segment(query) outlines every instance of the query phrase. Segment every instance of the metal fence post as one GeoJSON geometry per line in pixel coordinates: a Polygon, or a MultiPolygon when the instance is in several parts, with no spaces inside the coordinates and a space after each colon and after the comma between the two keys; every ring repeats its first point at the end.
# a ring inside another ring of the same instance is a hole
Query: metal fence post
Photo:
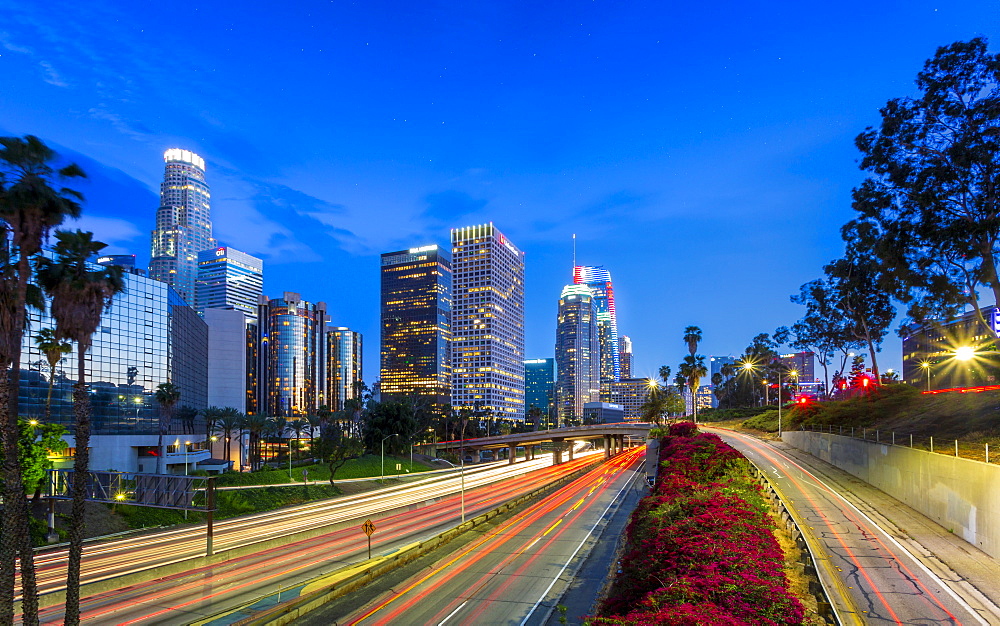
{"type": "Polygon", "coordinates": [[[934,450],[934,445],[933,436],[930,436],[930,451],[933,452],[934,450]]]}
{"type": "Polygon", "coordinates": [[[958,445],[958,441],[956,438],[955,443],[955,456],[958,457],[959,455],[958,445]]]}

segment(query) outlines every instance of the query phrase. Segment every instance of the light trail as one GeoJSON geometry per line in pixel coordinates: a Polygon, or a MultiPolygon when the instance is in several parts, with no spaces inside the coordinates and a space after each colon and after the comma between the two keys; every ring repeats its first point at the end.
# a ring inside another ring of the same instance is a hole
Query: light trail
{"type": "MultiPolygon", "coordinates": [[[[122,615],[116,623],[158,622],[173,623],[182,616],[186,619],[208,608],[215,611],[240,598],[296,576],[310,578],[319,574],[318,570],[364,559],[366,539],[352,526],[197,569],[85,598],[83,604],[83,619],[108,622],[114,614],[122,615]]],[[[378,515],[377,511],[407,506],[411,509],[382,518],[379,524],[380,545],[390,545],[394,542],[419,540],[422,534],[434,535],[451,520],[459,517],[460,499],[457,494],[460,476],[450,476],[354,496],[323,503],[315,503],[232,521],[230,532],[237,535],[229,541],[277,534],[276,528],[321,526],[316,520],[357,520],[378,515]]],[[[477,515],[594,462],[588,454],[555,467],[546,458],[530,462],[479,468],[466,474],[466,507],[477,515]]],[[[105,559],[121,559],[113,563],[99,564],[92,569],[109,575],[124,562],[144,564],[142,556],[129,554],[136,542],[126,540],[92,551],[105,559]]],[[[201,529],[165,531],[157,534],[145,549],[154,550],[165,542],[184,543],[183,537],[193,534],[196,538],[187,540],[195,551],[203,550],[201,529]]],[[[42,609],[43,623],[60,622],[61,604],[42,609]]]]}

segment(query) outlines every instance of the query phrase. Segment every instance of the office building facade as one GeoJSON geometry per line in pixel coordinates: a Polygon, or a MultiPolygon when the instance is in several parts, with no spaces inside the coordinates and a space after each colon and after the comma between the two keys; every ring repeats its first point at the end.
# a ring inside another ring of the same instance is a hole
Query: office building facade
{"type": "Polygon", "coordinates": [[[362,355],[363,341],[362,334],[345,327],[328,327],[326,336],[327,340],[326,393],[322,403],[335,411],[344,409],[346,400],[355,398],[359,392],[359,386],[363,381],[363,359],[362,355]]]}
{"type": "Polygon", "coordinates": [[[598,309],[595,295],[589,286],[579,284],[565,286],[559,299],[556,334],[555,358],[558,371],[556,389],[559,425],[581,424],[584,417],[584,404],[599,401],[601,384],[598,309]]]}
{"type": "Polygon", "coordinates": [[[619,338],[620,379],[625,379],[632,378],[633,374],[633,354],[632,341],[630,337],[622,334],[619,338]]]}
{"type": "Polygon", "coordinates": [[[156,213],[156,226],[152,233],[149,276],[171,285],[188,304],[195,306],[198,252],[217,246],[212,234],[209,187],[205,180],[205,160],[194,152],[178,149],[171,149],[164,152],[165,169],[164,180],[161,184],[160,205],[156,213]]]}
{"type": "Polygon", "coordinates": [[[793,383],[796,379],[802,383],[815,381],[815,356],[813,352],[809,351],[800,352],[780,355],[780,362],[789,373],[789,381],[793,383]],[[792,376],[789,372],[795,372],[797,376],[792,376]]]}
{"type": "Polygon", "coordinates": [[[932,320],[922,324],[912,324],[905,328],[902,344],[903,370],[901,378],[903,382],[923,390],[959,389],[964,388],[989,387],[1000,384],[1000,359],[996,349],[997,338],[1000,334],[1000,307],[986,307],[980,310],[990,329],[984,329],[975,312],[971,311],[950,320],[932,320]],[[959,358],[959,348],[972,348],[971,358],[965,359],[959,358]]]}
{"type": "Polygon", "coordinates": [[[524,361],[525,379],[525,394],[526,420],[531,421],[530,426],[539,429],[554,422],[555,412],[555,392],[556,370],[554,357],[543,359],[533,359],[524,361]],[[541,410],[541,415],[536,423],[530,412],[534,406],[541,410]]]}
{"type": "Polygon", "coordinates": [[[254,388],[247,408],[248,412],[293,418],[313,414],[322,403],[326,382],[326,306],[324,302],[312,303],[302,300],[299,293],[285,292],[282,298],[272,299],[261,296],[257,323],[249,326],[255,335],[250,351],[254,356],[253,371],[250,377],[254,388]]]}
{"type": "Polygon", "coordinates": [[[610,401],[611,383],[620,379],[621,375],[620,352],[614,291],[610,272],[602,266],[576,266],[573,271],[574,283],[590,287],[594,295],[597,308],[598,333],[600,348],[600,359],[601,395],[602,401],[610,401]]]}
{"type": "Polygon", "coordinates": [[[224,309],[241,311],[248,320],[256,320],[258,302],[263,292],[263,260],[230,247],[218,247],[198,252],[198,257],[195,304],[198,312],[203,314],[206,309],[224,309]]]}
{"type": "Polygon", "coordinates": [[[452,266],[450,253],[435,244],[382,254],[380,275],[381,315],[380,369],[381,393],[387,396],[412,396],[426,399],[439,409],[451,403],[452,378],[450,356],[452,303],[452,266]]]}
{"type": "Polygon", "coordinates": [[[491,223],[451,230],[453,281],[452,316],[452,406],[474,408],[491,411],[496,418],[520,421],[524,419],[524,254],[491,223]]]}
{"type": "MultiPolygon", "coordinates": [[[[124,471],[155,472],[156,449],[159,426],[159,406],[154,396],[159,384],[173,383],[181,393],[177,407],[188,406],[201,411],[207,406],[207,324],[166,284],[135,273],[125,272],[123,276],[126,289],[115,296],[111,306],[103,315],[86,360],[87,384],[91,393],[92,418],[91,467],[124,471]]],[[[47,314],[29,308],[29,330],[23,338],[18,396],[20,414],[26,418],[44,419],[49,383],[53,382],[50,421],[66,426],[71,452],[74,447],[73,386],[76,382],[77,346],[51,370],[45,357],[32,338],[38,329],[55,327],[55,322],[47,314]]],[[[187,460],[192,464],[207,459],[209,455],[204,448],[204,427],[195,428],[194,433],[185,434],[185,425],[174,419],[168,430],[168,443],[180,435],[193,444],[187,460]]],[[[165,472],[183,472],[184,453],[168,447],[165,472]]]]}
{"type": "Polygon", "coordinates": [[[612,385],[612,393],[613,403],[623,407],[623,419],[627,422],[638,422],[642,420],[641,407],[648,399],[653,381],[647,378],[623,378],[612,385]]]}

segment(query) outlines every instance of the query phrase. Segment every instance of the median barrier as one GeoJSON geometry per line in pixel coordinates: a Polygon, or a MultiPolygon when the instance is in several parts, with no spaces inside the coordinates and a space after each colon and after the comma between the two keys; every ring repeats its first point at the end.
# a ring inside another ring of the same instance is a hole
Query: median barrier
{"type": "Polygon", "coordinates": [[[772,511],[780,520],[806,558],[800,562],[804,574],[809,581],[809,593],[816,598],[818,614],[829,624],[843,625],[863,623],[856,617],[858,613],[850,600],[850,596],[840,577],[834,573],[832,565],[826,557],[817,558],[817,554],[825,554],[812,534],[803,533],[802,528],[805,524],[786,505],[778,487],[770,481],[765,473],[750,462],[749,466],[756,475],[757,481],[761,486],[764,495],[769,501],[772,511]],[[847,615],[841,615],[836,609],[831,601],[827,589],[829,585],[837,588],[843,601],[851,605],[847,615]]]}
{"type": "MultiPolygon", "coordinates": [[[[343,567],[334,572],[316,578],[304,584],[300,583],[263,597],[285,593],[299,589],[298,596],[247,617],[229,622],[236,626],[282,626],[334,600],[360,588],[377,578],[414,560],[442,546],[466,532],[498,516],[523,506],[534,500],[575,480],[601,463],[604,459],[599,459],[562,478],[473,518],[430,539],[408,545],[391,554],[368,561],[343,567]]],[[[233,609],[227,610],[200,620],[189,622],[187,626],[201,626],[234,614],[246,611],[262,599],[258,598],[233,609]]]]}

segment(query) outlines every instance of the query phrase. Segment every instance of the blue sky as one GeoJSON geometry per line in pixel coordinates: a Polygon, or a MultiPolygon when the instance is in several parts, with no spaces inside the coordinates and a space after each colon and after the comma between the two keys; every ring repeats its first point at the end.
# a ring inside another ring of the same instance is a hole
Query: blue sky
{"type": "MultiPolygon", "coordinates": [[[[84,227],[146,263],[165,148],[195,150],[207,160],[216,236],[223,242],[266,259],[265,292],[299,291],[307,300],[326,301],[335,322],[364,332],[367,380],[378,377],[378,255],[382,252],[448,240],[448,228],[492,221],[526,252],[527,358],[552,356],[557,296],[571,277],[573,232],[579,262],[607,266],[615,280],[620,332],[634,337],[637,376],[681,361],[683,327],[694,323],[704,329],[703,354],[739,354],[755,334],[795,322],[802,310],[787,299],[842,252],[838,227],[851,218],[850,191],[861,179],[852,138],[878,120],[878,109],[890,98],[914,93],[913,78],[938,46],[984,34],[999,43],[997,2],[738,2],[696,3],[579,1],[538,3],[264,2],[259,3],[0,2],[0,134],[35,134],[78,161],[91,174],[84,227]]],[[[890,333],[879,361],[882,367],[900,367],[900,342],[890,333]]]]}

